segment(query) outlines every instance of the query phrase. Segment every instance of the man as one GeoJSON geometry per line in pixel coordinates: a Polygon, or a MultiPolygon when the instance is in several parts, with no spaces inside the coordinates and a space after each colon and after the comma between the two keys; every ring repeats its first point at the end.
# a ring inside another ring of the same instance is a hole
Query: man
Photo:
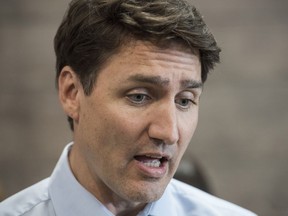
{"type": "Polygon", "coordinates": [[[200,97],[208,73],[219,60],[220,50],[197,10],[190,3],[183,0],[76,0],[71,2],[70,7],[55,37],[55,49],[57,60],[57,79],[60,101],[73,131],[73,142],[66,147],[53,173],[50,177],[4,201],[0,207],[0,215],[46,216],[51,215],[83,216],[87,215],[104,216],[114,215],[139,216],[211,215],[250,216],[255,214],[207,194],[172,178],[195,130],[198,120],[198,113],[200,97]]]}

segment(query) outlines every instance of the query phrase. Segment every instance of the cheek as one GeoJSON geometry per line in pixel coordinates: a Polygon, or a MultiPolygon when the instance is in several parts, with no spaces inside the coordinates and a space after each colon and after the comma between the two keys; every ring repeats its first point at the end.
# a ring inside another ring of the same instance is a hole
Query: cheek
{"type": "Polygon", "coordinates": [[[117,106],[107,108],[106,118],[108,119],[107,124],[109,124],[109,128],[110,127],[114,129],[116,133],[119,133],[125,137],[126,136],[133,135],[133,133],[136,137],[145,127],[145,123],[146,124],[144,112],[137,110],[130,109],[125,106],[117,104],[117,106]]]}
{"type": "MultiPolygon", "coordinates": [[[[131,147],[132,151],[134,144],[136,144],[139,137],[142,133],[144,127],[139,117],[130,113],[126,110],[120,109],[119,106],[115,107],[109,106],[111,107],[106,107],[104,111],[94,119],[95,124],[92,125],[94,130],[92,136],[95,136],[94,139],[101,143],[102,151],[110,152],[110,155],[118,151],[119,155],[125,154],[125,152],[129,152],[127,146],[131,147]]],[[[97,141],[94,141],[95,145],[97,145],[97,141]]]]}
{"type": "Polygon", "coordinates": [[[180,136],[181,140],[180,139],[179,154],[182,155],[183,155],[189,144],[190,143],[193,136],[197,127],[198,121],[198,113],[194,113],[194,115],[191,115],[188,119],[187,115],[186,118],[183,118],[181,124],[179,128],[180,132],[180,136]]]}
{"type": "Polygon", "coordinates": [[[183,116],[181,117],[181,121],[178,123],[181,125],[180,128],[182,135],[181,137],[186,140],[190,140],[194,134],[195,131],[198,124],[198,109],[197,109],[188,116],[183,116]]]}

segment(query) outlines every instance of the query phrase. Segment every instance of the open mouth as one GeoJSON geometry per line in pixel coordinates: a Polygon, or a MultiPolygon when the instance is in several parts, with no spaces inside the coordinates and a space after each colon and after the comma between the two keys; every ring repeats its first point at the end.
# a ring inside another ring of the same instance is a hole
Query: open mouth
{"type": "Polygon", "coordinates": [[[134,159],[140,162],[144,165],[148,167],[157,168],[164,166],[164,165],[168,160],[168,158],[166,157],[145,155],[138,155],[140,156],[135,156],[134,159]]]}

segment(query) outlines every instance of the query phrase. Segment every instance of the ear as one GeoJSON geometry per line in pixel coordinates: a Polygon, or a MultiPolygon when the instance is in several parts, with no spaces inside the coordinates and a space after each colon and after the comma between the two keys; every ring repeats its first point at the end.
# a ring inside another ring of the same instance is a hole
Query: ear
{"type": "Polygon", "coordinates": [[[67,66],[65,66],[61,71],[58,80],[58,85],[59,93],[58,93],[61,104],[65,113],[75,121],[73,122],[77,122],[79,121],[80,99],[79,97],[81,93],[82,87],[82,86],[79,79],[77,75],[71,67],[67,66]]]}

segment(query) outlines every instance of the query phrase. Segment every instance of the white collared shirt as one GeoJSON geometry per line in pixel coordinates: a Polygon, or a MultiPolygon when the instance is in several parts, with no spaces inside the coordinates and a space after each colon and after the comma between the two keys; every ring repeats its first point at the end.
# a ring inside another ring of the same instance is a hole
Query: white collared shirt
{"type": "MultiPolygon", "coordinates": [[[[78,182],[75,178],[69,166],[68,157],[68,153],[73,143],[69,143],[65,148],[51,176],[48,178],[16,194],[4,201],[0,205],[0,216],[115,216],[78,182]]],[[[147,204],[144,210],[136,216],[226,216],[255,216],[255,214],[240,207],[215,197],[195,188],[174,179],[172,179],[161,198],[157,201],[147,204]]]]}

